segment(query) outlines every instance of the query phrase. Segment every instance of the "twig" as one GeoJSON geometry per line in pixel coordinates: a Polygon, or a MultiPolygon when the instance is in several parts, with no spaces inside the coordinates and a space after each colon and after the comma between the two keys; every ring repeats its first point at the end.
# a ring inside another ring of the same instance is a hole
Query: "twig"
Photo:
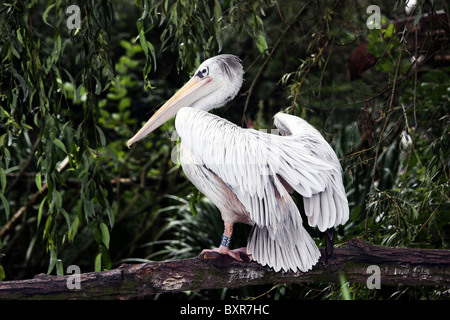
{"type": "Polygon", "coordinates": [[[29,155],[25,161],[23,163],[18,174],[15,177],[15,178],[12,183],[8,185],[8,187],[5,192],[5,194],[8,194],[11,189],[12,189],[19,180],[20,178],[24,173],[26,169],[30,165],[31,161],[34,157],[35,152],[40,141],[40,138],[37,138],[32,147],[29,155]]]}
{"type": "MultiPolygon", "coordinates": [[[[19,219],[24,212],[25,212],[28,207],[35,203],[39,196],[40,195],[47,189],[47,184],[44,184],[41,188],[41,189],[35,192],[31,200],[30,200],[17,211],[13,216],[3,227],[0,231],[0,238],[2,238],[6,232],[10,229],[17,219],[19,219]]],[[[68,163],[68,156],[66,156],[64,160],[58,165],[57,169],[58,173],[65,169],[68,163]]]]}
{"type": "Polygon", "coordinates": [[[434,216],[437,212],[439,208],[445,197],[445,195],[443,195],[440,201],[433,212],[432,212],[428,218],[422,225],[418,232],[412,237],[409,243],[410,245],[413,242],[416,237],[428,223],[434,216]]]}
{"type": "Polygon", "coordinates": [[[250,98],[252,94],[258,80],[266,66],[269,61],[276,50],[279,44],[286,34],[287,32],[298,18],[299,18],[304,9],[306,8],[309,3],[309,1],[308,0],[300,9],[296,15],[292,20],[290,24],[288,24],[274,45],[271,51],[258,70],[257,74],[256,74],[248,91],[246,101],[244,107],[242,119],[242,127],[246,123],[246,119],[245,115],[249,104],[250,98]]]}
{"type": "MultiPolygon", "coordinates": [[[[327,46],[328,44],[328,40],[322,48],[321,48],[319,52],[315,57],[313,61],[308,67],[308,68],[305,72],[299,84],[297,89],[292,103],[289,109],[293,109],[295,106],[297,98],[303,83],[312,67],[313,66],[314,66],[317,61],[321,56],[324,50],[327,46]]],[[[320,79],[320,83],[321,84],[323,76],[323,72],[322,75],[320,79]]],[[[322,85],[319,85],[319,91],[321,87],[321,86],[322,85]]]]}
{"type": "Polygon", "coordinates": [[[280,17],[285,24],[289,25],[289,24],[284,18],[281,12],[280,7],[278,1],[274,1],[276,2],[277,9],[280,17]]]}
{"type": "MultiPolygon", "coordinates": [[[[382,128],[376,150],[375,152],[374,163],[372,171],[372,179],[371,184],[372,188],[374,186],[375,178],[375,174],[377,166],[377,162],[379,154],[379,152],[381,148],[381,143],[383,139],[384,132],[385,132],[390,115],[391,115],[392,107],[394,99],[394,95],[396,87],[397,78],[400,65],[400,61],[402,56],[402,51],[401,51],[398,57],[397,62],[395,73],[393,81],[393,85],[387,113],[386,112],[385,118],[386,116],[385,121],[382,128]]],[[[368,217],[369,211],[366,212],[365,223],[365,231],[367,231],[368,225],[368,217]]]]}
{"type": "Polygon", "coordinates": [[[396,87],[397,78],[400,65],[400,61],[402,56],[402,50],[398,56],[397,63],[391,93],[388,109],[385,116],[385,121],[383,125],[383,127],[380,133],[380,137],[377,146],[372,174],[372,180],[371,185],[373,186],[374,185],[375,177],[376,166],[379,153],[381,147],[381,143],[383,139],[384,132],[385,132],[392,109],[396,87]]]}

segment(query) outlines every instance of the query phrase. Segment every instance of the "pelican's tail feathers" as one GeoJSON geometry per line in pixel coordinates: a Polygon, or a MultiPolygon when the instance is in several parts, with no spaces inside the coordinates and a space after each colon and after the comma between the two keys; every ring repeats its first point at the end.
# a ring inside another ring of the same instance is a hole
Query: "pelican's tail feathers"
{"type": "Polygon", "coordinates": [[[270,235],[269,231],[266,226],[261,227],[255,224],[252,229],[249,236],[247,248],[247,253],[252,255],[252,259],[263,265],[266,265],[273,268],[276,273],[283,269],[286,273],[290,270],[296,272],[299,270],[303,272],[309,271],[318,261],[320,257],[320,252],[314,241],[303,227],[297,228],[297,237],[296,241],[290,241],[287,243],[284,241],[278,241],[270,235]]]}

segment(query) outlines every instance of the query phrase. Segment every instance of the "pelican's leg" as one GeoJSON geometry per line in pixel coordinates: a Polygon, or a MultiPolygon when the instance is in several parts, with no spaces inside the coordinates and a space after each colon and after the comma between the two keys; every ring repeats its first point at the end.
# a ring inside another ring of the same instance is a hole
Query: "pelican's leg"
{"type": "Polygon", "coordinates": [[[217,252],[220,254],[228,255],[232,257],[234,259],[238,261],[242,262],[242,260],[240,256],[240,252],[247,254],[246,249],[246,247],[241,248],[232,250],[229,249],[229,246],[233,230],[233,225],[234,224],[225,222],[224,225],[224,234],[223,234],[220,246],[217,248],[209,249],[205,249],[200,253],[202,254],[206,252],[217,252]]]}
{"type": "Polygon", "coordinates": [[[325,265],[327,265],[328,261],[328,259],[332,256],[334,249],[334,227],[330,228],[325,231],[325,246],[324,255],[325,265]]]}

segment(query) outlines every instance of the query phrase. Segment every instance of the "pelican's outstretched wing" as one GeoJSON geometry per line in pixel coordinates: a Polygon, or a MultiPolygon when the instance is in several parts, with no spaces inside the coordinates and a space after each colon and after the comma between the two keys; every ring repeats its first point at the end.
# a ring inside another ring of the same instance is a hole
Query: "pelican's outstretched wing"
{"type": "MultiPolygon", "coordinates": [[[[304,205],[306,214],[308,218],[309,225],[318,227],[322,232],[329,228],[343,224],[349,219],[349,209],[342,178],[342,171],[341,166],[335,152],[319,132],[312,126],[303,119],[283,113],[277,113],[275,116],[275,125],[280,131],[280,133],[290,139],[294,140],[293,144],[299,143],[305,146],[311,156],[324,161],[332,167],[332,170],[327,171],[327,182],[324,189],[310,194],[306,194],[302,192],[301,188],[296,187],[295,182],[290,185],[304,197],[304,205]]],[[[302,170],[302,168],[297,169],[302,170]]]]}
{"type": "MultiPolygon", "coordinates": [[[[177,113],[176,124],[177,131],[182,140],[182,165],[187,176],[221,211],[224,220],[233,223],[237,221],[245,222],[242,216],[247,214],[247,221],[254,225],[248,241],[247,251],[256,261],[273,267],[276,271],[289,269],[307,271],[317,262],[320,254],[315,243],[303,227],[301,216],[287,190],[294,189],[306,198],[315,199],[316,195],[327,194],[337,180],[336,176],[340,173],[340,168],[326,155],[328,151],[315,150],[321,147],[319,139],[294,133],[289,120],[287,124],[284,117],[276,117],[280,130],[284,133],[293,133],[288,136],[281,136],[265,133],[250,129],[242,129],[226,120],[200,110],[189,108],[183,108],[177,113]],[[230,200],[236,204],[234,209],[230,207],[230,200]]],[[[342,221],[342,217],[329,219],[331,212],[336,216],[343,210],[339,208],[316,217],[316,209],[313,205],[313,210],[308,210],[310,223],[315,222],[321,229],[329,226],[331,219],[335,222],[342,221]]],[[[323,202],[320,203],[319,211],[328,210],[323,202]]]]}

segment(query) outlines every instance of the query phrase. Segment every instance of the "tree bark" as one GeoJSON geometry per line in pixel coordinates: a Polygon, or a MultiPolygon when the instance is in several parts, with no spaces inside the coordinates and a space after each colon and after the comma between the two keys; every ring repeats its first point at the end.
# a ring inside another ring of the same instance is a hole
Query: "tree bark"
{"type": "Polygon", "coordinates": [[[67,275],[68,276],[52,276],[41,274],[29,280],[11,281],[0,282],[0,299],[128,299],[160,293],[217,288],[233,288],[248,285],[257,285],[273,283],[339,282],[341,273],[348,282],[367,283],[373,272],[369,266],[374,265],[380,268],[379,278],[381,286],[400,284],[428,286],[450,286],[450,250],[398,248],[375,246],[354,238],[344,248],[335,248],[333,255],[325,266],[322,259],[311,271],[305,273],[281,272],[275,273],[270,269],[246,258],[243,262],[238,262],[227,256],[221,256],[216,253],[209,253],[190,259],[148,263],[131,265],[122,265],[118,268],[109,271],[67,275]]]}

